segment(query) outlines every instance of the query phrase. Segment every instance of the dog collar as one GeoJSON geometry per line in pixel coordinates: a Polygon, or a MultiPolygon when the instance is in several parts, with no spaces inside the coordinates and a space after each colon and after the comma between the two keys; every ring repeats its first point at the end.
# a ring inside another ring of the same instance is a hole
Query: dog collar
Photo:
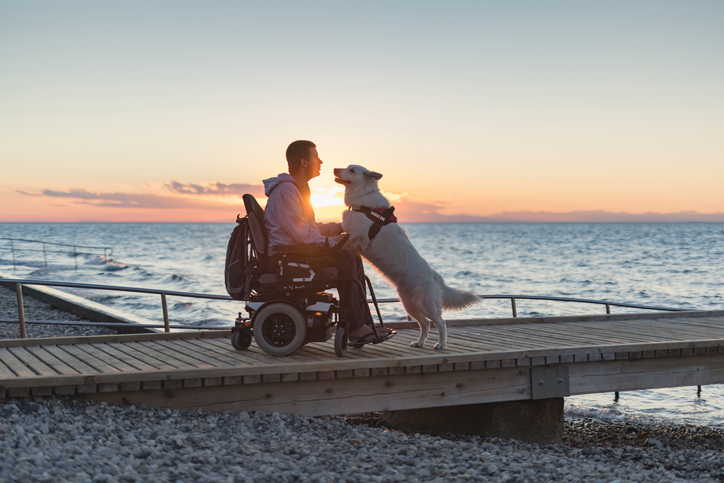
{"type": "Polygon", "coordinates": [[[395,209],[393,205],[389,208],[372,208],[364,206],[355,207],[350,205],[349,210],[364,213],[368,219],[372,220],[373,222],[368,232],[368,237],[371,242],[380,230],[382,226],[398,222],[397,218],[393,213],[395,209]]]}

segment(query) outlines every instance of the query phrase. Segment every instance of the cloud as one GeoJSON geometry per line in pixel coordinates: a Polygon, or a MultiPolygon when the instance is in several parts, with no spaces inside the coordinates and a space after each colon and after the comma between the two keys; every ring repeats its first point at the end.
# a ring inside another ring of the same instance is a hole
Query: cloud
{"type": "Polygon", "coordinates": [[[76,204],[81,204],[99,207],[153,209],[183,209],[228,210],[230,204],[204,200],[193,197],[160,195],[156,194],[90,192],[84,189],[71,189],[64,191],[45,189],[37,193],[32,193],[18,190],[18,192],[32,197],[57,198],[72,200],[76,204]]]}
{"type": "Polygon", "coordinates": [[[178,194],[204,196],[212,195],[219,196],[230,196],[234,195],[239,196],[249,193],[257,197],[263,195],[264,191],[262,185],[257,185],[238,183],[227,184],[215,182],[204,185],[196,184],[192,183],[188,184],[183,184],[176,181],[172,181],[164,185],[171,191],[178,194]]]}
{"type": "Polygon", "coordinates": [[[29,196],[40,198],[65,199],[76,205],[87,205],[97,207],[151,209],[190,209],[213,210],[228,210],[238,199],[242,194],[249,193],[258,197],[263,195],[263,186],[239,183],[227,184],[216,182],[205,184],[190,183],[184,184],[177,181],[172,181],[163,185],[144,183],[144,187],[157,190],[163,189],[168,190],[172,194],[113,192],[97,192],[89,191],[83,188],[74,188],[60,191],[48,189],[43,189],[38,192],[15,190],[19,193],[29,196]]]}

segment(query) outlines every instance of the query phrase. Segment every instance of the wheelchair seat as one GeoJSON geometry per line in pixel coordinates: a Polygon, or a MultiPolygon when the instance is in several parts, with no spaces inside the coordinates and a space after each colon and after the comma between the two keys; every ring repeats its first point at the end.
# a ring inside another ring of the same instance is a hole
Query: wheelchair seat
{"type": "Polygon", "coordinates": [[[246,194],[242,196],[246,210],[250,232],[251,251],[256,258],[252,272],[252,290],[257,301],[279,296],[280,292],[301,291],[305,293],[322,291],[336,286],[332,280],[338,278],[338,271],[335,267],[323,266],[331,251],[342,247],[326,248],[316,244],[298,245],[275,245],[269,250],[267,233],[264,227],[264,211],[252,195],[246,194]],[[269,255],[272,250],[275,255],[269,255]]]}

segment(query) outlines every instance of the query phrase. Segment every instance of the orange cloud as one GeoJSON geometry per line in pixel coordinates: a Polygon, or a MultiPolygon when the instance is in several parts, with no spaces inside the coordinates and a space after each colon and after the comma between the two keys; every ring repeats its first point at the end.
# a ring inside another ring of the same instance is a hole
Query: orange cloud
{"type": "Polygon", "coordinates": [[[188,184],[183,184],[176,181],[172,181],[164,185],[171,191],[179,194],[196,195],[207,195],[224,196],[235,195],[240,196],[244,194],[249,193],[257,197],[263,195],[264,191],[261,185],[244,184],[240,183],[227,184],[216,182],[205,185],[201,185],[192,183],[188,184]]]}

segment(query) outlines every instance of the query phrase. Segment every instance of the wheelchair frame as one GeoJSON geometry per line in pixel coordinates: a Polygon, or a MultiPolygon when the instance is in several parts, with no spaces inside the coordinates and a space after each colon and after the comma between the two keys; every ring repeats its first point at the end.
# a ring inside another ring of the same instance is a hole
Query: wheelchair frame
{"type": "MultiPolygon", "coordinates": [[[[314,245],[279,246],[272,247],[279,255],[279,273],[270,273],[267,267],[267,239],[263,224],[263,211],[252,195],[246,193],[243,197],[250,229],[247,244],[252,280],[249,299],[244,307],[249,317],[244,317],[240,311],[232,331],[231,341],[234,348],[245,351],[254,339],[261,349],[273,356],[289,355],[307,343],[328,341],[334,332],[334,345],[336,356],[345,357],[349,345],[358,349],[368,343],[376,344],[387,340],[396,333],[391,330],[382,335],[374,322],[366,297],[365,288],[359,280],[332,276],[322,265],[324,260],[343,246],[343,241],[333,248],[314,245]],[[342,282],[351,282],[356,288],[374,333],[374,339],[361,343],[349,344],[349,331],[346,310],[333,295],[325,290],[338,287],[342,282]]],[[[381,328],[385,327],[370,280],[364,276],[381,328]]]]}

